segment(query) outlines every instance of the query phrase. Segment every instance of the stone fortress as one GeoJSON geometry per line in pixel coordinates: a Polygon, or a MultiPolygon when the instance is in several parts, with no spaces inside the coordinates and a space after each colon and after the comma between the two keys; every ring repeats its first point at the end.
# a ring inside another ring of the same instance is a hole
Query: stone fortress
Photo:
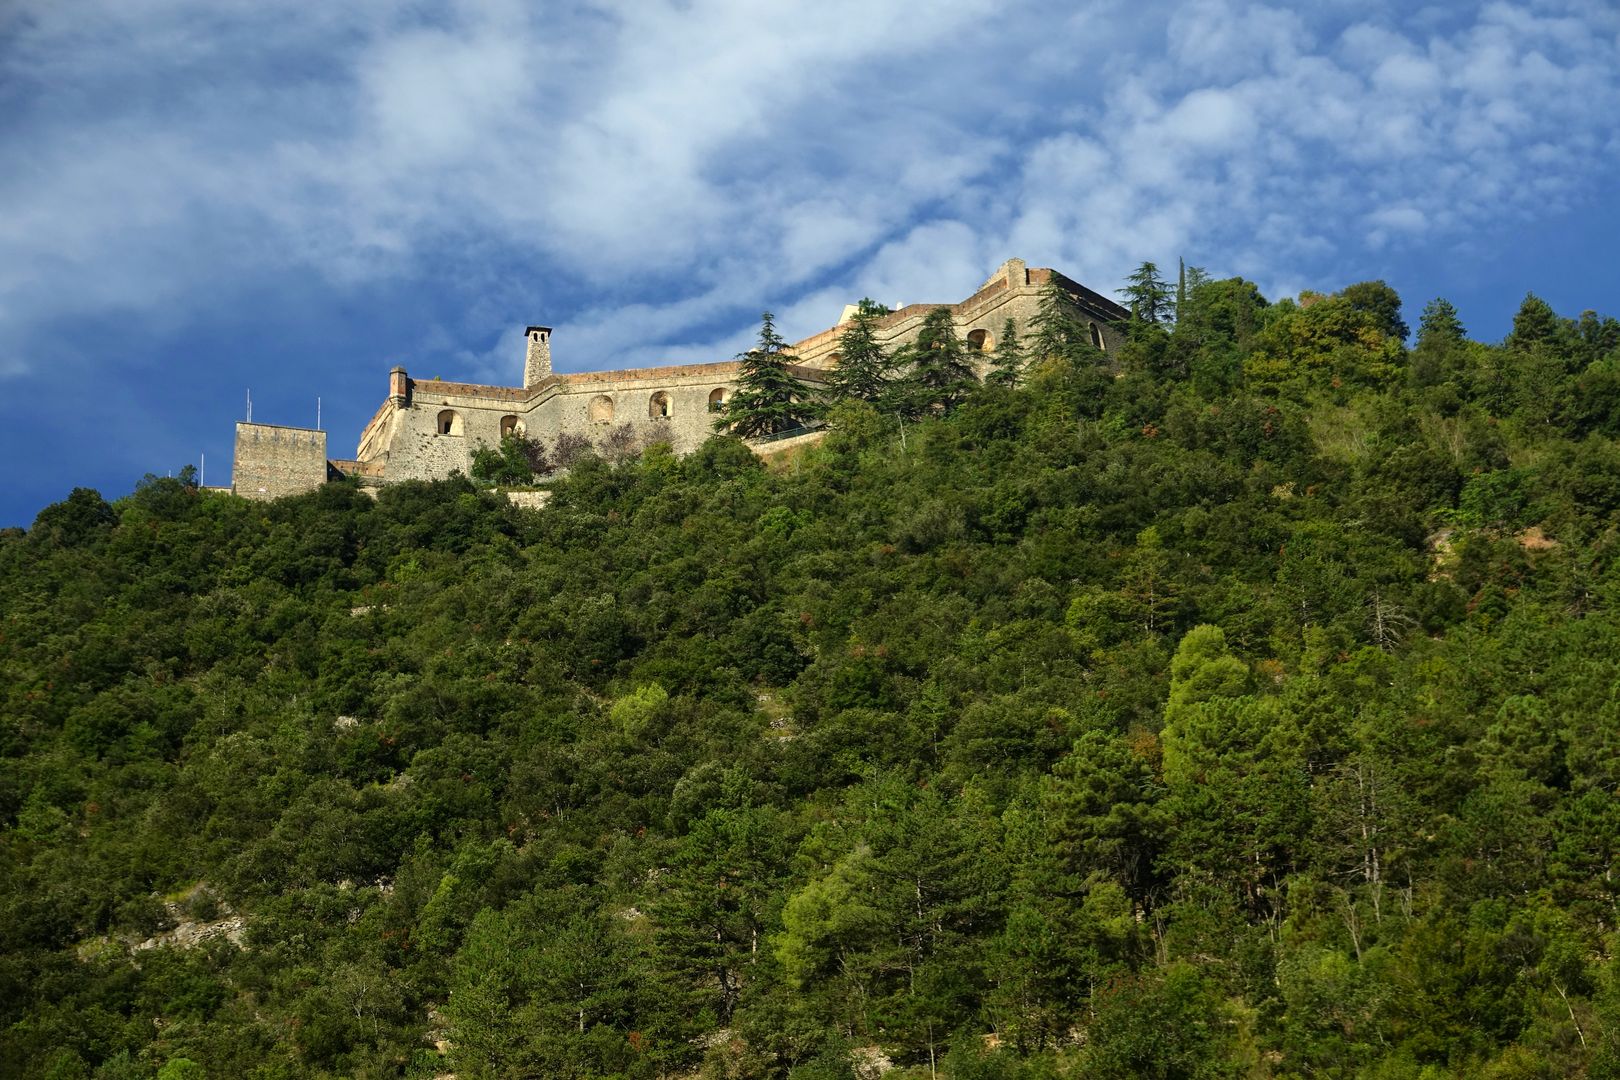
{"type": "MultiPolygon", "coordinates": [[[[550,443],[567,432],[601,445],[611,432],[627,427],[630,442],[668,442],[677,454],[693,451],[714,432],[715,411],[735,392],[739,361],[571,373],[552,371],[550,327],[535,325],[526,329],[526,361],[522,387],[507,387],[414,379],[398,365],[389,372],[388,396],[363,430],[354,459],[328,459],[325,431],[248,422],[237,423],[232,491],[249,498],[268,499],[308,491],[331,479],[355,475],[366,486],[470,472],[473,452],[481,445],[496,446],[505,434],[523,434],[550,443]]],[[[1008,318],[1021,337],[1029,334],[1043,288],[1054,282],[1068,297],[1098,347],[1109,352],[1122,342],[1117,324],[1129,315],[1120,305],[1049,268],[1028,268],[1021,259],[1010,259],[970,297],[956,304],[909,304],[881,318],[878,337],[891,351],[913,340],[926,314],[941,306],[950,308],[958,335],[979,354],[993,353],[1008,318]]],[[[848,306],[838,325],[791,345],[795,373],[813,384],[838,363],[838,341],[855,307],[848,306]]]]}

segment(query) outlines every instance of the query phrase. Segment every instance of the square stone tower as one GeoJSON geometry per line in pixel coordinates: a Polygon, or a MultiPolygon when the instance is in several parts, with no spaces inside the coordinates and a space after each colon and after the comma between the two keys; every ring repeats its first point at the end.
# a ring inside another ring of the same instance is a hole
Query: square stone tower
{"type": "Polygon", "coordinates": [[[267,500],[314,490],[329,478],[326,453],[327,433],[323,430],[238,422],[236,428],[232,489],[238,495],[255,499],[267,500]]]}

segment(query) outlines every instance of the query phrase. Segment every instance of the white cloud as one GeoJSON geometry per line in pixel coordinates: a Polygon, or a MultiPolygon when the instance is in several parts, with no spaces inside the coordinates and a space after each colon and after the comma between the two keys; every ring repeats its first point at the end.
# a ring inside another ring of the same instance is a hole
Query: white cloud
{"type": "Polygon", "coordinates": [[[1113,90],[1093,131],[1053,135],[1025,153],[1032,169],[1010,237],[1024,244],[1041,235],[1084,230],[1106,213],[1128,240],[1060,246],[1079,265],[1100,246],[1113,281],[1133,260],[1186,252],[1196,260],[1219,259],[1228,267],[1269,267],[1269,274],[1298,280],[1302,271],[1328,272],[1363,251],[1438,239],[1537,215],[1569,198],[1594,196],[1597,175],[1614,172],[1613,141],[1620,94],[1620,58],[1612,33],[1617,17],[1588,9],[1580,20],[1496,4],[1447,38],[1415,33],[1388,19],[1353,23],[1322,51],[1312,48],[1310,32],[1282,32],[1290,17],[1273,9],[1208,0],[1185,6],[1169,23],[1167,63],[1143,62],[1136,77],[1113,90]],[[1240,50],[1231,36],[1246,29],[1252,47],[1240,50]],[[1224,71],[1217,58],[1234,50],[1242,54],[1224,71]],[[1072,144],[1086,147],[1084,159],[1067,150],[1072,144]]]}
{"type": "Polygon", "coordinates": [[[1167,29],[1169,59],[1186,72],[1207,78],[1218,79],[1248,76],[1271,67],[1313,47],[1312,33],[1296,13],[1257,4],[1232,3],[1227,0],[1194,0],[1173,10],[1167,29]]]}
{"type": "Polygon", "coordinates": [[[315,8],[285,0],[87,0],[74,6],[27,0],[0,60],[1,151],[9,162],[0,190],[0,374],[17,372],[64,345],[53,328],[92,315],[183,323],[219,289],[281,274],[320,275],[338,289],[414,275],[460,298],[466,319],[443,339],[500,344],[443,349],[479,377],[511,379],[520,362],[511,309],[559,322],[558,363],[576,367],[730,354],[748,341],[759,308],[779,307],[790,336],[829,325],[843,301],[868,294],[887,303],[958,298],[1010,254],[1060,266],[1106,290],[1141,258],[1187,256],[1218,271],[1263,267],[1279,283],[1314,279],[1372,249],[1436,243],[1596,195],[1620,154],[1620,13],[1599,1],[1446,7],[1403,17],[1397,5],[1328,4],[1303,12],[1238,0],[1135,4],[1098,0],[1058,16],[1041,4],[958,0],[929,7],[851,0],[756,5],[740,0],[622,0],[565,8],[462,2],[401,7],[378,0],[315,8]],[[510,278],[524,264],[565,283],[566,310],[533,311],[545,294],[510,278]]]}
{"type": "Polygon", "coordinates": [[[1191,92],[1165,114],[1162,130],[1168,138],[1182,147],[1207,153],[1239,154],[1251,143],[1256,134],[1254,120],[1249,105],[1240,94],[1228,90],[1200,89],[1191,92]]]}

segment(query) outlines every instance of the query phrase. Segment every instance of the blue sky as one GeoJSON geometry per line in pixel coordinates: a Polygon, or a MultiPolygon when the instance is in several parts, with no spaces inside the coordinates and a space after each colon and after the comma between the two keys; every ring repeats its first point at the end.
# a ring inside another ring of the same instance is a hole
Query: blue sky
{"type": "Polygon", "coordinates": [[[1384,277],[1404,295],[1410,319],[1435,294],[1452,299],[1475,337],[1498,339],[1528,289],[1571,316],[1588,307],[1620,315],[1614,247],[1620,232],[1620,9],[1606,0],[1431,5],[1331,0],[1290,8],[1230,0],[1085,2],[625,0],[592,5],[278,0],[13,0],[0,14],[0,526],[23,523],[78,484],[122,496],[140,476],[205,460],[209,482],[227,482],[233,425],[251,388],[256,420],[313,426],[318,396],[333,456],[349,455],[396,362],[418,375],[510,383],[520,380],[524,324],[553,324],[560,370],[728,358],[748,343],[761,309],[774,309],[790,339],[830,326],[844,303],[866,294],[889,303],[960,299],[1013,254],[1110,292],[1144,258],[1252,277],[1270,298],[1384,277]]]}

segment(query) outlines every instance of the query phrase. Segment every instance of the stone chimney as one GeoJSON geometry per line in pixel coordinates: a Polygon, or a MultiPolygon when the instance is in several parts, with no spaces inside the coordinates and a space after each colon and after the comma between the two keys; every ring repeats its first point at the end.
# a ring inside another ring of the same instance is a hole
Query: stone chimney
{"type": "Polygon", "coordinates": [[[552,373],[552,367],[549,342],[552,329],[545,326],[530,326],[526,328],[527,348],[524,382],[524,389],[532,389],[552,373]]]}

